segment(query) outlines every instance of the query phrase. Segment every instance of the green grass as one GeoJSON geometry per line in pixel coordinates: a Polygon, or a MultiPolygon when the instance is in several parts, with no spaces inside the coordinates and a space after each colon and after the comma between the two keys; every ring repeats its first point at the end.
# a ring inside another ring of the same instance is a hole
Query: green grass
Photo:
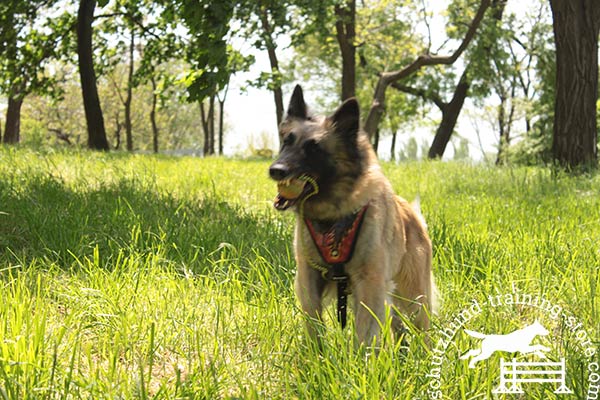
{"type": "MultiPolygon", "coordinates": [[[[276,187],[267,179],[268,162],[52,151],[0,148],[0,399],[360,399],[426,399],[435,384],[427,375],[435,371],[435,355],[423,345],[422,334],[410,332],[406,349],[391,339],[386,326],[380,352],[367,351],[353,346],[353,320],[343,333],[335,322],[333,307],[328,308],[324,345],[321,351],[304,338],[302,316],[293,293],[292,215],[276,213],[271,205],[276,187]]],[[[539,308],[520,306],[485,307],[463,325],[469,329],[490,333],[509,333],[538,319],[551,331],[549,337],[535,339],[551,348],[549,359],[566,357],[570,395],[554,395],[555,383],[525,384],[526,395],[491,395],[498,382],[499,353],[470,370],[458,356],[479,343],[460,331],[448,344],[439,370],[441,394],[448,399],[518,398],[537,399],[585,398],[598,387],[590,384],[588,367],[599,355],[588,356],[577,334],[584,327],[593,349],[598,349],[600,325],[600,175],[570,177],[541,168],[500,169],[454,163],[414,163],[383,166],[396,191],[410,200],[419,193],[434,245],[434,271],[441,295],[441,308],[430,336],[435,347],[473,298],[482,305],[488,296],[517,291],[543,297],[564,311],[557,319],[539,308]],[[579,331],[569,324],[568,315],[582,324],[579,331]]]]}

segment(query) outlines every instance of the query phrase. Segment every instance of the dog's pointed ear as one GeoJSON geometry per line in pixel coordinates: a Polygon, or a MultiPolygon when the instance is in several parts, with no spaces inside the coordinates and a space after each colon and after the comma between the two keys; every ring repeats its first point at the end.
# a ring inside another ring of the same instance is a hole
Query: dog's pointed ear
{"type": "Polygon", "coordinates": [[[342,104],[329,119],[334,123],[335,131],[347,138],[355,139],[357,137],[359,129],[359,122],[360,116],[359,105],[356,98],[352,97],[343,102],[342,104]]]}
{"type": "Polygon", "coordinates": [[[302,89],[300,85],[296,85],[293,92],[288,108],[287,113],[287,118],[292,117],[303,119],[307,119],[307,107],[304,100],[303,93],[302,89]]]}

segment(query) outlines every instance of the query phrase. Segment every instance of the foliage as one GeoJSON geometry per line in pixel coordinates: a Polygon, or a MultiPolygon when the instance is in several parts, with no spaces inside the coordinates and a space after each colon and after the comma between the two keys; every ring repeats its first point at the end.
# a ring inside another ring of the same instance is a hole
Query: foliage
{"type": "MultiPolygon", "coordinates": [[[[267,178],[267,162],[54,151],[38,153],[25,149],[0,149],[0,156],[0,248],[0,344],[0,391],[6,399],[63,398],[234,398],[247,399],[270,398],[425,398],[433,356],[411,328],[405,349],[387,335],[379,352],[367,352],[353,347],[353,320],[343,333],[335,323],[334,307],[327,307],[324,343],[321,352],[303,338],[302,317],[293,294],[292,215],[275,213],[270,205],[276,188],[267,178]]],[[[434,342],[472,299],[517,290],[546,297],[576,315],[597,343],[598,299],[600,254],[594,244],[600,240],[599,224],[588,223],[600,208],[599,176],[569,177],[539,168],[491,168],[434,162],[382,166],[396,190],[411,200],[419,193],[434,245],[434,271],[442,298],[440,314],[434,317],[434,342]]],[[[497,382],[494,368],[469,371],[466,361],[458,361],[457,349],[449,349],[441,383],[445,397],[459,399],[487,396],[497,382]]],[[[586,362],[576,341],[561,324],[545,344],[567,357],[569,387],[584,398],[586,389],[586,362]]],[[[485,332],[509,332],[530,321],[533,316],[522,310],[502,317],[485,312],[473,328],[485,332]]],[[[552,385],[530,385],[527,394],[529,399],[547,399],[552,385]]],[[[462,333],[455,343],[466,346],[462,333]]]]}
{"type": "Polygon", "coordinates": [[[46,69],[49,61],[62,55],[59,50],[64,49],[69,43],[69,29],[74,19],[67,13],[61,13],[55,6],[56,0],[4,0],[0,5],[0,61],[0,92],[16,98],[21,98],[30,93],[54,93],[53,79],[46,69]],[[54,18],[48,15],[54,13],[54,18]]]}

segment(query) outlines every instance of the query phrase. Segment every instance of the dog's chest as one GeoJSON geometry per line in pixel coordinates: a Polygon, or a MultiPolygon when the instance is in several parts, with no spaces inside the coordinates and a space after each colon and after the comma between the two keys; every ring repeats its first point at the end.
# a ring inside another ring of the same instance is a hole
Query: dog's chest
{"type": "Polygon", "coordinates": [[[324,262],[331,265],[348,263],[352,257],[366,210],[368,209],[368,204],[355,213],[349,215],[334,221],[304,219],[305,223],[311,238],[319,253],[324,262]]]}

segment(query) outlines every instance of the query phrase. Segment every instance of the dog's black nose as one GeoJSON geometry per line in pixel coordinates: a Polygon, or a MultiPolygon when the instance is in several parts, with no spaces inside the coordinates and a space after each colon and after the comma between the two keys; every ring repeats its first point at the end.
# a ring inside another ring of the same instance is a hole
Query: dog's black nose
{"type": "Polygon", "coordinates": [[[269,169],[269,173],[271,178],[277,181],[282,180],[287,177],[289,173],[289,169],[283,164],[279,162],[275,162],[277,163],[272,164],[269,169]]]}

